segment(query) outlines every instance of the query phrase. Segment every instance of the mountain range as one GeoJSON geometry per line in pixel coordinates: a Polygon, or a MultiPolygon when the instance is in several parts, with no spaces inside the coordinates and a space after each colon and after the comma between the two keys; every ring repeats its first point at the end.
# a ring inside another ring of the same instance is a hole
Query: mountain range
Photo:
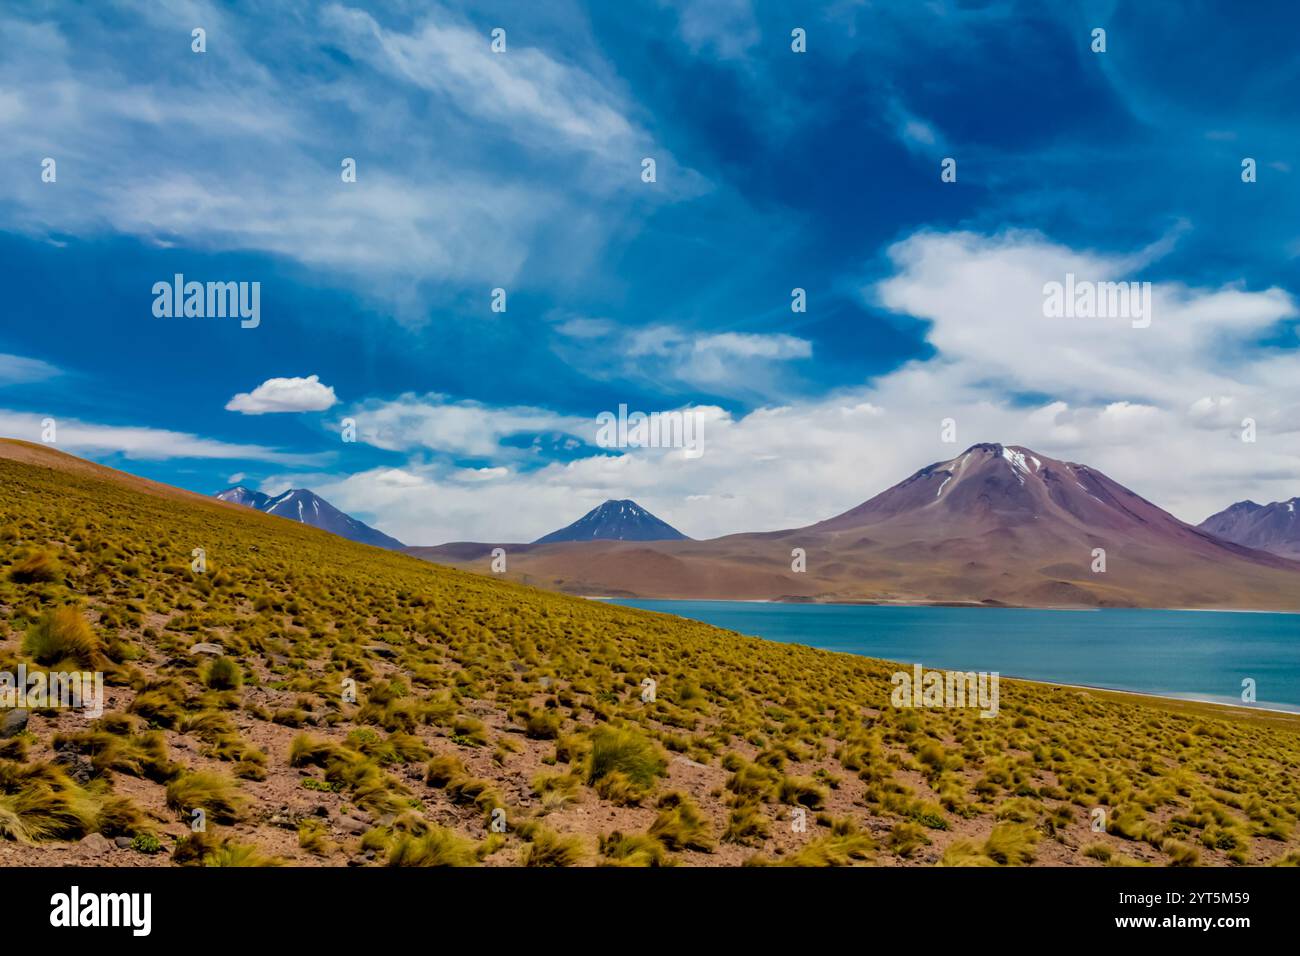
{"type": "Polygon", "coordinates": [[[336,508],[324,499],[307,489],[291,489],[277,496],[272,496],[238,485],[217,493],[214,497],[219,500],[252,508],[265,513],[287,518],[324,530],[356,542],[393,550],[403,549],[404,545],[399,541],[365,524],[336,508]]]}
{"type": "Polygon", "coordinates": [[[1300,514],[1297,509],[1300,498],[1260,505],[1250,500],[1241,501],[1206,519],[1198,527],[1222,539],[1295,559],[1300,559],[1300,514]]]}
{"type": "MultiPolygon", "coordinates": [[[[1228,540],[1184,522],[1088,465],[1057,460],[1021,446],[982,443],[928,466],[848,511],[801,529],[729,535],[711,540],[569,540],[507,545],[509,578],[574,593],[626,597],[894,603],[942,603],[1057,607],[1144,607],[1300,609],[1300,561],[1228,540]]],[[[424,559],[486,572],[494,544],[462,543],[406,550],[424,559]]]]}

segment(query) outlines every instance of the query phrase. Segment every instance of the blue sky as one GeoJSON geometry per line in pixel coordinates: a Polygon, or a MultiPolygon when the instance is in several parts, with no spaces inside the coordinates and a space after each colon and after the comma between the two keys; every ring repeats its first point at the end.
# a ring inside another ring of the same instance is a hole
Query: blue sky
{"type": "Polygon", "coordinates": [[[608,497],[631,497],[694,536],[791,526],[844,510],[954,449],[939,440],[939,420],[954,417],[962,445],[993,439],[1092,464],[1192,522],[1244,496],[1273,501],[1300,493],[1300,408],[1296,297],[1300,245],[1300,74],[1294,5],[1124,3],[631,1],[346,4],[150,2],[8,4],[0,17],[0,285],[0,432],[38,441],[42,418],[55,418],[64,450],[201,492],[238,481],[270,491],[303,484],[407,543],[537,537],[608,497]],[[1160,309],[1150,330],[1044,327],[1038,290],[1067,271],[1099,280],[1152,281],[1160,309]],[[640,410],[703,409],[708,452],[695,462],[669,450],[596,448],[595,416],[623,403],[640,410]],[[154,317],[151,287],[178,272],[193,280],[260,282],[262,322],[154,317]],[[1259,440],[1247,447],[1237,434],[1244,416],[1259,422],[1259,440]],[[358,421],[358,442],[340,441],[342,418],[358,421]],[[807,312],[790,311],[792,288],[807,289],[807,312]],[[957,159],[957,182],[940,182],[943,158],[957,159]],[[1242,183],[1242,158],[1257,160],[1257,182],[1242,183]],[[357,182],[341,181],[342,158],[357,160],[357,182]],[[507,311],[491,312],[491,289],[506,289],[507,311]],[[791,29],[806,30],[807,53],[791,51],[791,29]],[[57,181],[41,182],[43,158],[57,160],[57,181]],[[193,28],[206,30],[207,52],[191,51],[193,28]],[[656,160],[657,182],[641,181],[643,158],[656,160]],[[506,52],[491,52],[492,29],[506,30],[506,52]],[[1106,29],[1105,53],[1090,50],[1095,27],[1106,29]],[[272,391],[293,411],[263,411],[272,391]]]}

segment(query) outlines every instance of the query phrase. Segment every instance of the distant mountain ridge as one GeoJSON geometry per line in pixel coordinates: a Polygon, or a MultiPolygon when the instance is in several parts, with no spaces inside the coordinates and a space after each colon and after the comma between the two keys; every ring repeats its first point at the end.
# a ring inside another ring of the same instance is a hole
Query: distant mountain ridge
{"type": "Polygon", "coordinates": [[[546,544],[560,542],[602,540],[649,541],[668,540],[690,540],[686,536],[629,499],[616,500],[610,499],[569,525],[538,539],[533,544],[546,544]]]}
{"type": "Polygon", "coordinates": [[[1294,497],[1288,500],[1262,505],[1250,500],[1239,501],[1203,521],[1198,527],[1222,539],[1287,557],[1300,559],[1300,497],[1294,497]]]}
{"type": "Polygon", "coordinates": [[[275,497],[237,485],[216,494],[215,498],[316,527],[350,540],[392,550],[400,550],[405,546],[399,541],[373,528],[337,509],[324,499],[307,489],[291,489],[275,497]]]}
{"type": "MultiPolygon", "coordinates": [[[[509,578],[573,593],[616,597],[1048,607],[1129,607],[1300,610],[1300,560],[1230,541],[1180,520],[1092,466],[1054,459],[1024,446],[982,442],[949,459],[932,463],[851,509],[807,527],[771,532],[735,534],[708,540],[612,540],[587,537],[580,542],[507,546],[509,578]]],[[[406,553],[471,570],[489,573],[491,545],[464,542],[432,548],[411,548],[406,553]]]]}

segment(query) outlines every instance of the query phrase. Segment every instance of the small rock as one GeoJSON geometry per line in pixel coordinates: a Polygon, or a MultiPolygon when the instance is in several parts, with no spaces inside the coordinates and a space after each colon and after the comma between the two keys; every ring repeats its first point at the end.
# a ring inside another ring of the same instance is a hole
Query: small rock
{"type": "Polygon", "coordinates": [[[365,822],[351,817],[342,817],[339,823],[343,830],[353,835],[362,835],[369,829],[369,825],[365,822]]]}
{"type": "Polygon", "coordinates": [[[58,752],[53,762],[63,768],[66,774],[77,783],[84,786],[94,777],[94,769],[90,760],[79,754],[64,750],[58,752]]]}
{"type": "Polygon", "coordinates": [[[132,845],[132,838],[124,836],[117,836],[113,841],[116,846],[121,849],[129,849],[132,845]]]}
{"type": "Polygon", "coordinates": [[[216,656],[221,656],[223,651],[220,645],[214,643],[204,642],[198,642],[190,646],[190,654],[202,654],[216,656]]]}
{"type": "Polygon", "coordinates": [[[26,709],[8,710],[0,720],[0,738],[11,738],[24,731],[28,725],[29,713],[26,709]]]}
{"type": "Polygon", "coordinates": [[[108,852],[112,848],[112,844],[101,834],[97,833],[92,833],[83,838],[78,845],[88,851],[91,855],[98,856],[108,852]]]}

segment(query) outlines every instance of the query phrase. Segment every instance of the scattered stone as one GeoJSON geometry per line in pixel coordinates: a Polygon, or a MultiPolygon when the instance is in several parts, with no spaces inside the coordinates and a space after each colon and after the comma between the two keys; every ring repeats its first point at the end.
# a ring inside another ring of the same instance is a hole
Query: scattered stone
{"type": "Polygon", "coordinates": [[[267,822],[273,826],[286,829],[297,830],[302,816],[287,806],[282,806],[272,813],[267,822]]]}
{"type": "Polygon", "coordinates": [[[97,833],[92,833],[83,838],[77,845],[87,850],[91,855],[98,856],[108,852],[112,848],[112,844],[101,834],[97,833]]]}
{"type": "Polygon", "coordinates": [[[121,849],[129,849],[132,845],[132,838],[124,836],[117,836],[113,841],[116,846],[121,849]]]}
{"type": "Polygon", "coordinates": [[[26,709],[8,710],[0,720],[0,738],[11,738],[24,731],[28,725],[29,713],[26,709]]]}
{"type": "Polygon", "coordinates": [[[369,825],[364,821],[351,817],[344,817],[338,822],[342,829],[353,835],[362,835],[369,829],[369,825]]]}
{"type": "Polygon", "coordinates": [[[190,654],[200,654],[216,656],[221,656],[223,651],[220,645],[208,642],[198,642],[190,646],[190,654]]]}
{"type": "Polygon", "coordinates": [[[61,750],[56,755],[53,762],[62,768],[69,777],[78,784],[84,786],[94,777],[94,767],[90,760],[82,755],[68,750],[61,750]]]}

